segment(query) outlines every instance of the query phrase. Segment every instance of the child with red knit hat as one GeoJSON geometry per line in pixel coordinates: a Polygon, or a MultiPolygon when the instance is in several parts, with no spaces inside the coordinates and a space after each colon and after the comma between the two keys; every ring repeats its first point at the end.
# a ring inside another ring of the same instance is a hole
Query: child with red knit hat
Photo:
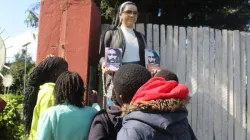
{"type": "Polygon", "coordinates": [[[124,117],[123,120],[123,126],[119,132],[116,140],[148,140],[146,139],[155,140],[197,140],[194,134],[192,129],[189,124],[187,118],[188,113],[186,107],[185,107],[189,100],[190,99],[188,95],[189,91],[185,85],[178,83],[178,77],[173,72],[166,70],[161,70],[156,73],[149,81],[138,89],[131,102],[130,105],[125,105],[122,109],[124,117]]]}

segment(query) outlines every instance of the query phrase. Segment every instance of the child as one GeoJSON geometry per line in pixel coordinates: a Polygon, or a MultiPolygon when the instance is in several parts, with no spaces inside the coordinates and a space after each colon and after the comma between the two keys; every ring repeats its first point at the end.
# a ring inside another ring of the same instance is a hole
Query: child
{"type": "Polygon", "coordinates": [[[63,72],[67,70],[68,70],[68,64],[63,58],[54,56],[49,56],[44,60],[35,68],[31,74],[26,92],[25,94],[24,92],[24,110],[23,108],[24,119],[26,131],[28,133],[30,133],[30,140],[35,140],[36,133],[38,121],[41,114],[48,108],[54,105],[54,96],[53,94],[55,83],[59,75],[63,72]]]}
{"type": "Polygon", "coordinates": [[[88,138],[89,130],[92,120],[97,111],[91,107],[85,106],[82,104],[83,98],[84,88],[84,84],[82,79],[77,73],[71,72],[65,72],[61,74],[56,82],[55,91],[54,90],[55,102],[56,106],[50,108],[45,111],[39,120],[38,127],[37,135],[36,136],[36,140],[85,140],[88,138]]]}
{"type": "Polygon", "coordinates": [[[123,115],[127,115],[123,119],[123,126],[119,132],[116,140],[131,140],[129,139],[138,140],[148,140],[146,139],[155,140],[161,140],[165,139],[172,140],[197,140],[188,122],[187,117],[188,113],[185,106],[189,101],[188,92],[188,88],[184,85],[178,84],[178,80],[177,76],[173,73],[165,75],[165,70],[160,73],[158,73],[138,90],[134,96],[130,104],[123,107],[123,115]]]}
{"type": "Polygon", "coordinates": [[[154,77],[161,77],[165,79],[166,81],[173,80],[177,82],[177,84],[179,80],[178,79],[177,75],[174,73],[166,69],[162,70],[156,71],[156,74],[155,72],[154,77]]]}
{"type": "Polygon", "coordinates": [[[117,134],[121,127],[122,123],[121,112],[120,108],[123,104],[128,103],[129,103],[136,92],[139,88],[151,78],[151,74],[150,73],[145,67],[135,64],[126,64],[121,67],[115,74],[113,82],[114,82],[114,88],[115,94],[113,94],[112,99],[115,105],[116,106],[110,106],[105,110],[100,111],[95,117],[92,123],[89,136],[89,140],[116,140],[117,134]]]}

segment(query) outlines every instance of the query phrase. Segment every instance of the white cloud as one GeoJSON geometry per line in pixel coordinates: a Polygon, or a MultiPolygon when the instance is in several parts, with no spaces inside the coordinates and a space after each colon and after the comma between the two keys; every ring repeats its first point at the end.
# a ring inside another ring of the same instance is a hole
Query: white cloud
{"type": "Polygon", "coordinates": [[[21,51],[23,45],[29,42],[31,43],[27,48],[28,52],[32,57],[33,61],[37,60],[36,59],[37,49],[37,31],[26,30],[24,33],[13,37],[11,37],[6,40],[5,41],[5,45],[7,49],[6,50],[6,61],[8,62],[13,61],[13,59],[14,55],[21,51]],[[35,35],[36,39],[34,39],[33,34],[35,35]],[[10,47],[12,48],[7,48],[10,47]]]}

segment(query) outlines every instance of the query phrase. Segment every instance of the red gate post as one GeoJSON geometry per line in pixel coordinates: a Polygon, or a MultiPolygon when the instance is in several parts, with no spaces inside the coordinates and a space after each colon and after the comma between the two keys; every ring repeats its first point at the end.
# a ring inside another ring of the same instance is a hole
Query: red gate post
{"type": "MultiPolygon", "coordinates": [[[[36,64],[42,61],[47,55],[52,54],[63,57],[66,59],[69,64],[69,70],[79,73],[83,79],[85,83],[85,87],[88,87],[88,70],[90,65],[96,69],[98,61],[97,59],[99,44],[100,33],[101,23],[101,18],[100,13],[98,9],[95,4],[90,0],[42,0],[41,3],[40,10],[39,27],[38,42],[37,57],[36,64]]],[[[83,100],[87,101],[86,96],[83,100]]]]}

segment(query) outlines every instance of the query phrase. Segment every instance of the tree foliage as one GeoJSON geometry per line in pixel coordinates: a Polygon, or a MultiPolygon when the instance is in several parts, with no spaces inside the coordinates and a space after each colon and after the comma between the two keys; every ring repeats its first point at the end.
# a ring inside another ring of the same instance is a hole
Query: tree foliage
{"type": "MultiPolygon", "coordinates": [[[[10,68],[10,70],[4,70],[3,73],[4,75],[9,74],[13,75],[14,83],[10,88],[10,92],[14,94],[22,94],[23,90],[24,77],[25,61],[25,51],[21,51],[23,52],[18,53],[14,56],[15,60],[15,61],[9,64],[7,64],[10,68]]],[[[28,75],[34,66],[34,62],[32,61],[32,57],[28,54],[27,53],[26,62],[26,71],[27,75],[28,76],[28,75]]],[[[0,77],[0,93],[4,93],[4,88],[2,84],[2,80],[0,77]]],[[[26,78],[26,85],[28,81],[27,79],[29,78],[27,77],[26,78]]]]}
{"type": "MultiPolygon", "coordinates": [[[[140,12],[140,16],[137,22],[144,23],[148,23],[163,24],[183,26],[206,26],[219,29],[233,29],[249,31],[250,15],[250,2],[247,0],[167,0],[130,0],[135,2],[140,12]]],[[[119,5],[127,0],[93,0],[100,9],[102,16],[102,23],[113,23],[115,19],[115,14],[117,11],[118,4],[119,5]]],[[[35,25],[38,20],[37,16],[33,18],[31,18],[33,14],[29,14],[26,22],[29,25],[35,25]]],[[[34,11],[31,7],[31,13],[34,11]]]]}
{"type": "Polygon", "coordinates": [[[248,0],[176,0],[164,1],[166,0],[154,1],[148,2],[148,4],[142,2],[142,0],[137,0],[139,7],[147,7],[142,10],[141,18],[143,21],[148,20],[148,22],[157,23],[163,23],[171,25],[188,26],[206,26],[214,28],[221,29],[243,30],[248,31],[248,25],[250,21],[250,5],[248,0]]]}
{"type": "Polygon", "coordinates": [[[120,4],[119,0],[113,1],[115,0],[111,1],[113,0],[101,0],[100,4],[99,8],[100,6],[100,8],[102,19],[102,20],[106,21],[105,20],[113,24],[114,24],[116,16],[116,13],[118,8],[120,4]]]}
{"type": "Polygon", "coordinates": [[[27,16],[24,22],[26,23],[27,27],[31,27],[36,28],[38,27],[39,16],[38,11],[40,7],[40,2],[38,2],[36,3],[26,10],[27,16]]]}

